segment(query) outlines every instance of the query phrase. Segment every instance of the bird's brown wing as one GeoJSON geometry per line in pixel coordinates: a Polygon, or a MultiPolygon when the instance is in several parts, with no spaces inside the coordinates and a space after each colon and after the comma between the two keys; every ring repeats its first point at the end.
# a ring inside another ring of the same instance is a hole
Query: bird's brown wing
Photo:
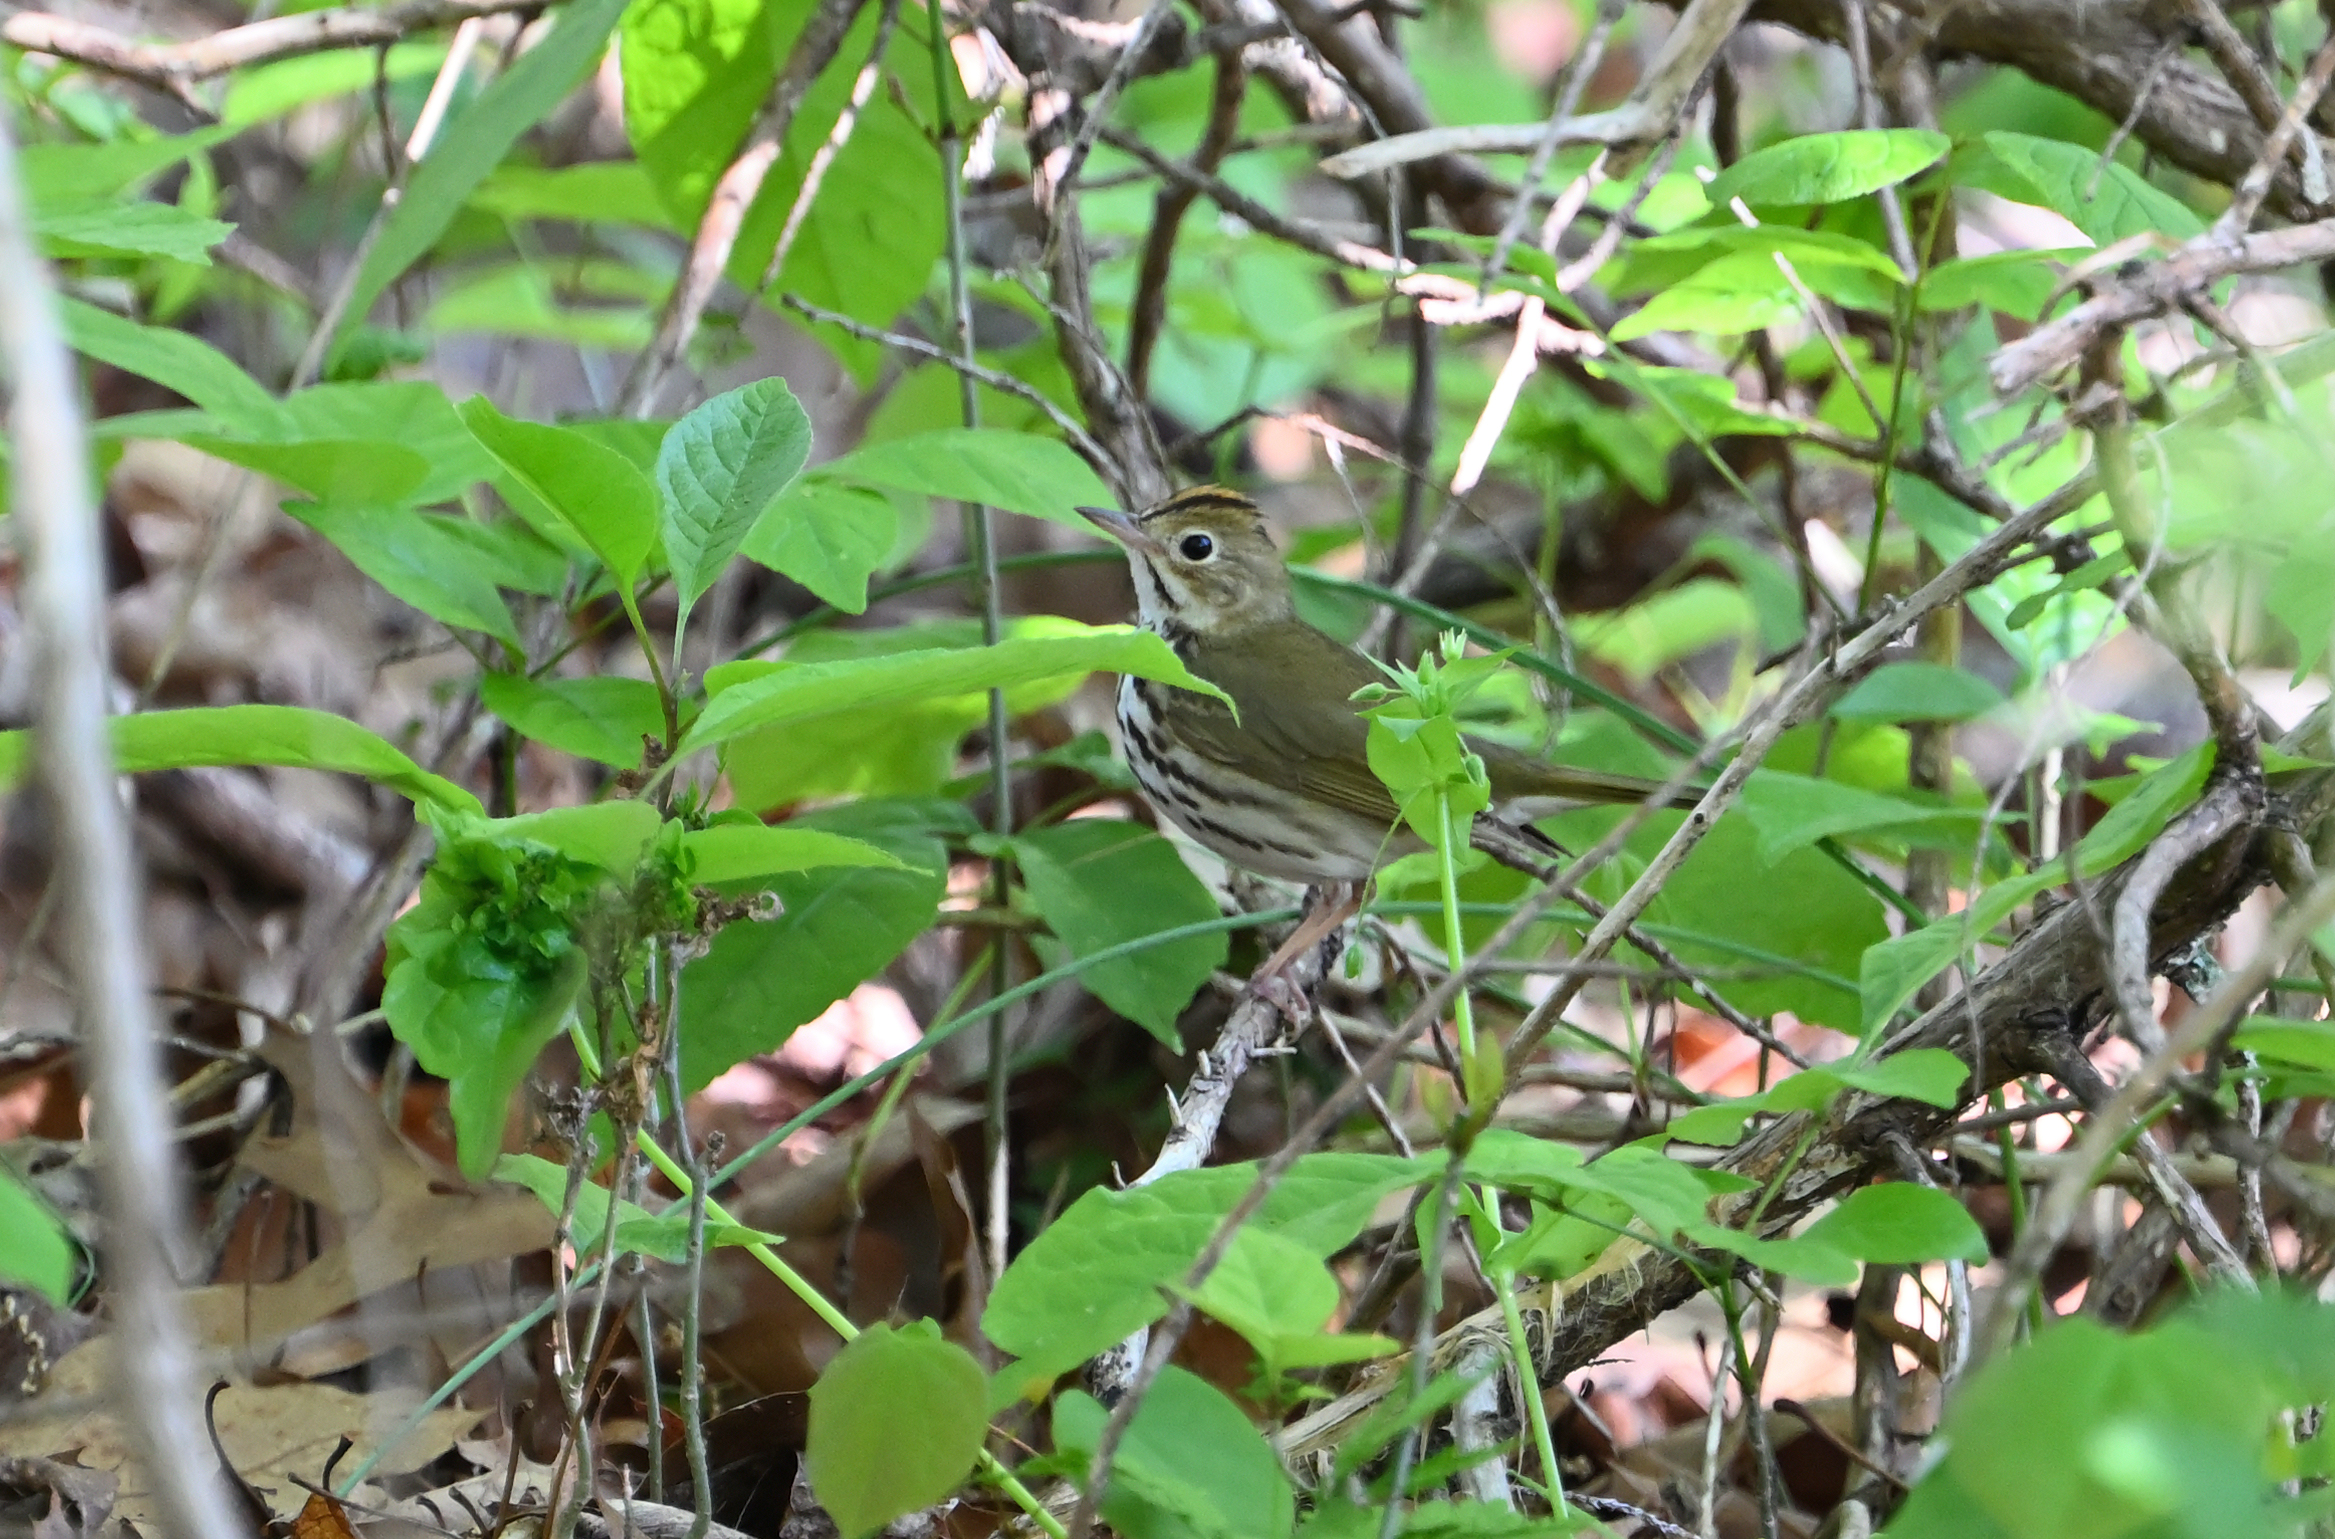
{"type": "Polygon", "coordinates": [[[1193,671],[1219,685],[1239,706],[1239,722],[1219,701],[1187,691],[1160,690],[1154,696],[1177,740],[1192,752],[1262,782],[1390,827],[1397,813],[1391,796],[1369,769],[1366,752],[1368,724],[1349,697],[1358,689],[1384,679],[1362,656],[1302,622],[1292,621],[1196,642],[1189,661],[1193,671]]]}
{"type": "MultiPolygon", "coordinates": [[[[1196,641],[1190,663],[1194,671],[1222,688],[1239,705],[1239,723],[1219,701],[1187,691],[1162,689],[1155,693],[1176,737],[1192,752],[1280,788],[1391,826],[1396,812],[1392,797],[1369,768],[1366,751],[1368,722],[1350,696],[1365,686],[1386,680],[1363,656],[1300,621],[1196,641]]],[[[1499,744],[1470,737],[1467,743],[1485,759],[1496,808],[1514,803],[1637,804],[1661,789],[1658,782],[1635,776],[1553,764],[1499,744]]],[[[1701,793],[1689,789],[1664,804],[1691,808],[1701,793]]]]}
{"type": "MultiPolygon", "coordinates": [[[[1470,745],[1483,756],[1491,783],[1495,806],[1505,807],[1514,802],[1636,805],[1661,791],[1661,782],[1642,777],[1555,764],[1504,746],[1470,738],[1470,745]]],[[[1692,787],[1660,801],[1659,805],[1683,810],[1695,806],[1702,793],[1692,787]]]]}

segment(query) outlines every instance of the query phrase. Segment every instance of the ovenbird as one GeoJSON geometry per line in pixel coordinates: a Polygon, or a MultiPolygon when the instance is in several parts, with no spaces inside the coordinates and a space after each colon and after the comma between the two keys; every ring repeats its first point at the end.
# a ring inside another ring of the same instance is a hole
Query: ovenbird
{"type": "MultiPolygon", "coordinates": [[[[1368,659],[1297,617],[1289,578],[1254,503],[1220,486],[1183,490],[1137,515],[1093,507],[1078,510],[1125,548],[1138,596],[1141,624],[1167,641],[1190,670],[1223,690],[1238,706],[1238,717],[1216,698],[1131,677],[1122,678],[1116,710],[1129,765],[1154,808],[1231,864],[1264,876],[1313,884],[1361,882],[1388,859],[1424,846],[1399,823],[1396,803],[1367,761],[1368,723],[1353,695],[1383,678],[1368,659]]],[[[1470,738],[1488,771],[1492,805],[1473,825],[1472,844],[1505,864],[1537,873],[1560,851],[1529,822],[1569,805],[1642,802],[1662,789],[1653,781],[1550,764],[1509,748],[1470,738]]],[[[1692,793],[1672,803],[1691,807],[1692,793]]]]}

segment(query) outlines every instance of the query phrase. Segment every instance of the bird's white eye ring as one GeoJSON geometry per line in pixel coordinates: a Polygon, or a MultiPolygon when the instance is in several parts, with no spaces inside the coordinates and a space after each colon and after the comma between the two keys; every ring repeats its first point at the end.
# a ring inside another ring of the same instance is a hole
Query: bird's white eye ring
{"type": "Polygon", "coordinates": [[[1214,543],[1211,537],[1204,533],[1194,532],[1183,537],[1178,543],[1179,554],[1189,561],[1198,562],[1207,560],[1214,553],[1214,543]]]}

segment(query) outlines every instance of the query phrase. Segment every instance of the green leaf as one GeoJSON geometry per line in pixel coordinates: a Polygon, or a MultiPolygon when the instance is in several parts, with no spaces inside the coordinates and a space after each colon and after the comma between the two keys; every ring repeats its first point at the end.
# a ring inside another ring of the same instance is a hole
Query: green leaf
{"type": "Polygon", "coordinates": [[[953,1493],[970,1472],[987,1436],[986,1374],[968,1352],[943,1338],[933,1321],[919,1319],[897,1330],[882,1322],[871,1325],[837,1354],[811,1388],[806,1460],[810,1484],[846,1539],[860,1539],[901,1515],[935,1504],[953,1493]],[[913,1418],[914,1435],[902,1436],[904,1414],[913,1418]]]}
{"type": "MultiPolygon", "coordinates": [[[[1819,849],[1793,848],[1771,860],[1762,851],[1767,834],[1749,817],[1720,819],[1663,888],[1648,916],[1675,953],[1692,966],[1741,968],[1747,959],[1789,959],[1769,977],[1745,976],[1714,980],[1714,987],[1733,1004],[1757,1016],[1785,1009],[1806,1020],[1851,1030],[1858,1017],[1858,995],[1850,982],[1867,947],[1888,937],[1879,900],[1819,849]],[[1746,893],[1790,893],[1791,902],[1746,901],[1746,893]]],[[[1559,842],[1580,849],[1616,816],[1609,812],[1574,813],[1550,825],[1559,842]]],[[[1633,837],[1628,847],[1635,859],[1650,859],[1670,824],[1666,821],[1633,837]]]]}
{"type": "Polygon", "coordinates": [[[680,847],[694,861],[689,874],[694,882],[716,886],[786,873],[829,867],[873,867],[903,871],[914,869],[889,852],[862,840],[815,829],[773,826],[757,823],[720,823],[683,834],[680,847]]]}
{"type": "Polygon", "coordinates": [[[570,94],[594,68],[627,0],[570,0],[559,12],[549,34],[521,55],[470,104],[445,125],[432,149],[413,169],[404,190],[354,279],[335,345],[369,314],[372,304],[388,285],[434,246],[474,190],[526,132],[570,94]]]}
{"type": "Polygon", "coordinates": [[[1192,1299],[1200,1309],[1238,1331],[1260,1349],[1278,1337],[1309,1335],[1323,1328],[1342,1298],[1338,1284],[1319,1256],[1285,1237],[1248,1226],[1236,1233],[1223,1258],[1192,1299]]]}
{"type": "Polygon", "coordinates": [[[2058,268],[2083,256],[2079,249],[2007,250],[1949,259],[1924,272],[1917,296],[1917,307],[1924,313],[1950,311],[1974,305],[2035,323],[2062,282],[2058,268]]]}
{"type": "Polygon", "coordinates": [[[68,343],[77,351],[112,366],[154,381],[180,394],[240,432],[256,436],[272,436],[288,424],[279,401],[222,352],[189,332],[156,326],[144,326],[69,296],[61,302],[61,312],[68,343]]]}
{"type": "Polygon", "coordinates": [[[672,228],[657,205],[655,190],[644,168],[637,161],[600,161],[550,168],[522,165],[501,165],[472,193],[468,206],[507,219],[539,219],[578,223],[614,222],[672,228]]]}
{"type": "MultiPolygon", "coordinates": [[[[686,1263],[688,1251],[688,1204],[679,1202],[662,1213],[653,1213],[631,1201],[619,1201],[615,1245],[618,1254],[637,1253],[675,1266],[686,1263]]],[[[533,1193],[555,1217],[563,1210],[568,1172],[566,1167],[531,1154],[502,1154],[493,1162],[492,1179],[521,1186],[533,1193]]],[[[596,1255],[607,1226],[609,1190],[587,1179],[579,1187],[571,1230],[572,1240],[580,1256],[596,1255]]],[[[703,1237],[708,1248],[781,1242],[779,1235],[707,1217],[703,1237]]]]}
{"type": "Polygon", "coordinates": [[[1858,1188],[1808,1230],[1806,1235],[1866,1263],[1904,1266],[1951,1258],[1979,1264],[1990,1256],[1986,1236],[1965,1208],[1945,1192],[1909,1183],[1891,1183],[1858,1188]]]}
{"type": "Polygon", "coordinates": [[[1945,1110],[1958,1106],[1971,1072],[1959,1057],[1945,1049],[1928,1048],[1904,1051],[1870,1062],[1833,1064],[1828,1068],[1843,1084],[1875,1096],[1911,1098],[1945,1110]]]}
{"type": "Polygon", "coordinates": [[[1962,721],[1978,717],[2005,704],[2007,699],[1993,683],[1969,671],[1935,663],[1906,661],[1885,664],[1861,681],[1831,708],[1834,716],[1849,720],[1896,722],[1962,721]]]}
{"type": "Polygon", "coordinates": [[[419,901],[390,927],[382,1009],[395,1037],[412,1049],[421,1068],[448,1081],[448,1108],[455,1129],[458,1166],[469,1179],[483,1179],[499,1154],[511,1099],[543,1047],[558,1034],[583,994],[589,969],[584,951],[572,947],[532,968],[480,949],[477,937],[463,928],[474,905],[443,876],[449,853],[442,850],[438,864],[425,877],[419,901]]]}
{"type": "Polygon", "coordinates": [[[70,1302],[76,1263],[75,1247],[61,1221],[4,1165],[0,1165],[0,1280],[33,1289],[61,1307],[70,1302]]]}
{"type": "Polygon", "coordinates": [[[541,845],[573,861],[615,876],[629,876],[665,823],[654,806],[627,798],[601,802],[557,807],[538,812],[484,821],[467,830],[466,837],[483,837],[503,842],[526,841],[541,845]]]}
{"type": "Polygon", "coordinates": [[[1768,260],[1748,268],[1717,264],[1683,283],[1661,291],[1613,326],[1609,336],[1618,344],[1665,331],[1698,332],[1715,335],[1735,335],[1761,330],[1797,316],[1802,302],[1778,269],[1768,260]]]}
{"type": "Polygon", "coordinates": [[[231,127],[212,126],[177,135],[141,138],[125,137],[102,143],[36,142],[19,146],[18,163],[26,197],[36,208],[90,199],[112,199],[128,193],[150,179],[233,136],[231,127]]]}
{"type": "Polygon", "coordinates": [[[821,467],[823,476],[987,505],[1056,522],[1092,534],[1092,526],[1074,511],[1078,505],[1109,504],[1111,495],[1088,465],[1058,439],[996,429],[947,428],[867,445],[821,467]]]}
{"type": "Polygon", "coordinates": [[[481,697],[488,709],[525,735],[566,752],[625,770],[643,764],[644,737],[662,742],[664,731],[662,707],[654,686],[647,681],[611,676],[537,680],[514,674],[488,673],[481,680],[481,697]]]}
{"type": "Polygon", "coordinates": [[[2087,881],[2138,853],[2200,790],[2213,762],[2213,744],[2206,742],[2151,772],[2086,835],[2071,853],[2031,873],[1986,888],[1959,914],[1945,916],[1922,928],[1870,946],[1862,957],[1860,976],[1864,1036],[1869,1040],[1932,978],[2038,894],[2069,880],[2069,859],[2087,881]]]}
{"type": "Polygon", "coordinates": [[[1859,1274],[1854,1260],[1837,1248],[1812,1234],[1794,1237],[1766,1238],[1710,1223],[1690,1227],[1685,1233],[1693,1242],[1743,1257],[1755,1266],[1819,1286],[1841,1288],[1854,1285],[1859,1274]]]}
{"type": "Polygon", "coordinates": [[[1776,272],[1771,255],[1781,252],[1805,273],[1821,267],[1855,266],[1897,285],[1906,281],[1892,258],[1871,243],[1837,231],[1804,229],[1782,225],[1744,226],[1730,217],[1725,224],[1698,224],[1633,243],[1611,291],[1627,295],[1657,291],[1682,282],[1719,260],[1745,252],[1768,254],[1767,271],[1776,272]]]}
{"type": "Polygon", "coordinates": [[[800,473],[810,449],[811,431],[807,417],[784,381],[773,376],[707,400],[674,425],[665,436],[655,465],[662,533],[680,599],[682,626],[693,603],[713,582],[747,535],[800,473]]]}
{"type": "MultiPolygon", "coordinates": [[[[1084,957],[1150,935],[1219,917],[1218,904],[1168,841],[1147,828],[1110,819],[1079,818],[1014,838],[1012,845],[1031,903],[1074,957],[1084,957]]],[[[1098,998],[1176,1051],[1182,1050],[1176,1024],[1181,1012],[1229,954],[1225,935],[1196,936],[1095,965],[1081,974],[1081,982],[1098,998]]]]}
{"type": "MultiPolygon", "coordinates": [[[[1133,1539],[1166,1539],[1173,1535],[1229,1539],[1277,1539],[1292,1532],[1295,1496],[1280,1461],[1240,1408],[1216,1388],[1188,1371],[1171,1365],[1161,1372],[1142,1402],[1118,1450],[1100,1510],[1106,1524],[1133,1539]]],[[[1108,1415],[1090,1396],[1073,1389],[1056,1401],[1053,1430],[1058,1447],[1091,1458],[1108,1415]]]]}
{"type": "Polygon", "coordinates": [[[391,442],[312,439],[290,442],[268,442],[201,434],[185,434],[180,442],[298,489],[326,504],[404,504],[429,475],[429,461],[408,448],[391,442]]]}
{"type": "Polygon", "coordinates": [[[427,1071],[446,1080],[459,1167],[473,1181],[485,1178],[501,1148],[511,1100],[543,1048],[591,998],[587,992],[595,951],[585,937],[607,933],[609,911],[617,904],[649,911],[637,924],[684,903],[668,859],[642,865],[664,822],[655,807],[619,800],[503,819],[457,814],[438,817],[439,849],[413,905],[388,930],[382,1009],[393,1034],[427,1071]],[[662,872],[666,891],[657,895],[646,878],[662,872]]]}
{"type": "MultiPolygon", "coordinates": [[[[2053,1323],[2030,1343],[1992,1359],[1960,1389],[1946,1413],[1938,1443],[1946,1453],[1929,1468],[1887,1531],[1895,1539],[2271,1539],[2305,1531],[2316,1508],[2297,1504],[2289,1486],[2303,1453],[2284,1424],[2284,1373],[2263,1347],[2201,1328],[2202,1310],[2190,1310],[2149,1330],[2125,1335],[2082,1315],[2053,1323]]],[[[2330,1316],[2325,1306],[2289,1305],[2276,1339],[2297,1346],[2326,1340],[2330,1316]]],[[[2266,1297],[2242,1303],[2266,1311],[2285,1302],[2266,1297]]]]}
{"type": "Polygon", "coordinates": [[[2293,1019],[2259,1015],[2248,1017],[2235,1034],[2232,1045],[2237,1049],[2254,1052],[2266,1059],[2324,1070],[2335,1070],[2335,1022],[2293,1019]]]}
{"type": "Polygon", "coordinates": [[[136,200],[77,204],[46,204],[35,211],[34,232],[44,255],[58,259],[159,257],[209,267],[211,249],[232,234],[235,226],[164,202],[136,200]]]}
{"type": "Polygon", "coordinates": [[[624,455],[573,429],[505,418],[484,396],[473,396],[458,409],[467,428],[496,460],[582,539],[625,588],[636,582],[653,546],[657,530],[657,491],[624,455]]]}
{"type": "Polygon", "coordinates": [[[928,830],[929,823],[912,804],[861,802],[791,821],[789,829],[823,829],[877,846],[903,862],[903,869],[849,868],[778,874],[756,884],[777,893],[782,909],[775,919],[729,924],[714,937],[708,953],[688,966],[682,976],[682,1064],[684,1084],[692,1092],[747,1057],[777,1050],[795,1030],[883,969],[930,923],[946,890],[945,848],[928,830]]]}
{"type": "Polygon", "coordinates": [[[1943,1108],[1958,1106],[1961,1088],[1970,1076],[1967,1068],[1954,1054],[1940,1049],[1916,1049],[1868,1063],[1847,1062],[1813,1067],[1787,1076],[1762,1093],[1699,1107],[1673,1118],[1664,1130],[1669,1136],[1694,1143],[1724,1146],[1737,1142],[1749,1117],[1760,1112],[1821,1111],[1844,1089],[1856,1089],[1878,1097],[1911,1099],[1943,1108]]]}
{"type": "MultiPolygon", "coordinates": [[[[397,598],[448,627],[481,631],[517,649],[521,644],[516,624],[490,577],[478,569],[466,544],[446,531],[446,522],[391,503],[360,506],[293,502],[284,510],[330,540],[357,568],[397,598]]],[[[408,455],[419,471],[420,457],[408,455]]]]}
{"type": "Polygon", "coordinates": [[[286,440],[362,441],[394,444],[421,456],[430,467],[426,479],[403,496],[418,506],[452,501],[463,495],[474,483],[493,477],[497,463],[472,435],[437,385],[419,381],[371,381],[319,385],[296,393],[281,402],[285,424],[279,435],[286,440]]]}
{"type": "Polygon", "coordinates": [[[1827,838],[1887,836],[1929,846],[1957,840],[1965,844],[1979,832],[1980,812],[1891,796],[1835,781],[1814,779],[1772,770],[1760,770],[1747,784],[1741,805],[1757,835],[1760,860],[1771,864],[1827,838]]]}
{"type": "MultiPolygon", "coordinates": [[[[946,78],[947,102],[935,102],[924,11],[910,6],[900,16],[885,72],[895,89],[876,92],[858,118],[855,133],[832,162],[807,219],[771,292],[790,293],[871,324],[887,324],[922,293],[945,243],[939,155],[927,124],[971,119],[953,71],[946,78]]],[[[626,125],[638,157],[675,229],[693,229],[815,6],[806,0],[639,0],[627,10],[622,39],[626,125]]],[[[727,269],[730,278],[747,292],[759,292],[781,225],[871,50],[877,14],[868,9],[847,33],[834,63],[811,86],[752,207],[745,211],[727,269]]],[[[872,344],[830,336],[837,354],[869,385],[881,354],[872,344]]]]}
{"type": "MultiPolygon", "coordinates": [[[[234,765],[293,767],[355,774],[392,788],[416,802],[475,813],[482,811],[476,796],[424,769],[386,741],[348,719],[304,708],[258,704],[149,712],[112,719],[116,766],[122,773],[234,765]]],[[[20,785],[29,767],[30,733],[20,730],[0,734],[0,790],[20,785]]]]}
{"type": "MultiPolygon", "coordinates": [[[[984,691],[897,704],[879,712],[838,712],[743,734],[723,748],[723,766],[738,807],[757,811],[812,798],[844,796],[926,796],[942,791],[956,774],[959,744],[988,717],[984,691]]],[[[809,663],[840,662],[942,647],[971,648],[981,644],[977,621],[929,621],[870,630],[819,629],[795,641],[782,663],[751,661],[718,665],[707,672],[714,694],[809,663]]],[[[1076,670],[1005,689],[1009,720],[1056,706],[1076,692],[1088,674],[1076,670]]],[[[1051,616],[1017,616],[1007,620],[1006,639],[1084,634],[1078,623],[1051,616]]]]}
{"type": "Polygon", "coordinates": [[[1757,634],[1758,622],[1750,600],[1739,586],[1713,578],[1697,577],[1650,595],[1617,614],[1579,627],[1581,648],[1589,655],[1616,668],[1641,686],[1666,666],[1717,643],[1732,639],[1749,639],[1757,634]]]}
{"type": "Polygon", "coordinates": [[[707,681],[716,690],[699,720],[684,736],[678,755],[720,746],[747,732],[842,711],[862,712],[893,705],[1039,681],[1077,672],[1112,671],[1222,695],[1191,673],[1157,635],[1126,625],[1006,640],[995,646],[948,651],[919,651],[849,661],[782,668],[721,689],[718,674],[707,681]]]}
{"type": "Polygon", "coordinates": [[[1748,154],[1705,186],[1712,207],[1723,208],[1736,197],[1751,205],[1796,206],[1841,202],[1901,182],[1943,159],[1952,144],[1946,135],[1929,130],[1903,128],[1882,130],[1847,130],[1799,136],[1748,154]]]}
{"type": "Polygon", "coordinates": [[[800,479],[769,507],[747,532],[740,548],[749,558],[796,581],[830,605],[854,615],[865,611],[868,576],[888,560],[898,536],[898,517],[889,499],[874,491],[836,483],[819,473],[800,479]]]}
{"type": "MultiPolygon", "coordinates": [[[[1015,1258],[993,1290],[981,1325],[992,1343],[1021,1359],[1002,1378],[1017,1385],[1050,1380],[1165,1314],[1169,1304],[1161,1290],[1185,1275],[1218,1223],[1254,1182],[1254,1165],[1244,1164],[1173,1173],[1157,1181],[1122,1191],[1089,1189],[1015,1258]]],[[[1435,1174],[1434,1164],[1380,1155],[1327,1153],[1302,1156],[1249,1223],[1323,1258],[1346,1245],[1368,1222],[1382,1197],[1435,1174]]]]}
{"type": "Polygon", "coordinates": [[[370,89],[377,77],[395,83],[435,74],[447,58],[448,44],[442,39],[400,43],[385,50],[351,48],[291,58],[233,72],[220,116],[230,131],[277,119],[310,102],[370,89]]]}
{"type": "Polygon", "coordinates": [[[2135,235],[2161,235],[2180,242],[2203,232],[2203,221],[2186,204],[2155,187],[2129,167],[2112,162],[2102,170],[2098,151],[2084,146],[2026,134],[1999,130],[1986,132],[1955,159],[1955,181],[2017,201],[2041,206],[2063,215],[2097,245],[2104,247],[2135,235]]]}

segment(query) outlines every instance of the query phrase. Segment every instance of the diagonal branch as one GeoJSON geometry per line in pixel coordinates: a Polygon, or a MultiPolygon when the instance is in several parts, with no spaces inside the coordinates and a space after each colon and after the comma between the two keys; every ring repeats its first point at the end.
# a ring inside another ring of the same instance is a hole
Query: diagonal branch
{"type": "Polygon", "coordinates": [[[664,377],[683,355],[727,267],[746,216],[783,149],[788,132],[814,81],[837,56],[845,36],[868,0],[822,0],[804,28],[735,157],[715,185],[683,269],[661,313],[651,343],[637,359],[618,400],[619,415],[644,417],[650,414],[664,377]]]}
{"type": "Polygon", "coordinates": [[[37,11],[19,11],[0,19],[0,43],[56,57],[183,96],[187,85],[246,67],[329,50],[384,47],[417,33],[473,19],[542,8],[542,0],[405,0],[382,8],[354,6],[272,17],[181,43],[138,43],[99,26],[37,11]]]}

